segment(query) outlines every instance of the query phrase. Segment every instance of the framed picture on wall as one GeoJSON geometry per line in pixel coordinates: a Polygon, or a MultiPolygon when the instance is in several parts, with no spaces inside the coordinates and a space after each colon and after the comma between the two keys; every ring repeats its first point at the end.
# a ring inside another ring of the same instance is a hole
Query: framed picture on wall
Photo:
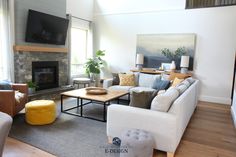
{"type": "Polygon", "coordinates": [[[194,34],[138,34],[137,36],[137,40],[136,53],[143,54],[144,56],[144,63],[143,67],[150,68],[158,68],[162,67],[162,63],[167,66],[165,63],[170,63],[175,60],[176,68],[178,71],[180,68],[181,55],[177,55],[180,54],[178,50],[183,50],[184,54],[185,55],[190,57],[189,64],[189,70],[193,70],[193,68],[195,49],[196,35],[194,34]],[[168,50],[167,53],[163,53],[163,50],[168,50]]]}

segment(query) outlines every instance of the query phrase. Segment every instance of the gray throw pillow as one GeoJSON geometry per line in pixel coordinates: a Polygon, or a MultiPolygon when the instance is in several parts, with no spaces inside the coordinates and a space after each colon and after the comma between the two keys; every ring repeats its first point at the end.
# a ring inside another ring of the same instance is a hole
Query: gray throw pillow
{"type": "Polygon", "coordinates": [[[146,109],[150,109],[150,105],[152,100],[156,94],[156,92],[149,92],[145,91],[139,92],[133,91],[131,94],[131,98],[129,106],[142,108],[146,109]]]}
{"type": "Polygon", "coordinates": [[[112,85],[119,85],[120,82],[118,73],[112,73],[113,78],[112,85]]]}
{"type": "Polygon", "coordinates": [[[181,83],[175,87],[179,92],[180,94],[184,93],[184,92],[188,87],[186,84],[182,83],[181,83]]]}
{"type": "Polygon", "coordinates": [[[168,111],[174,101],[178,98],[179,94],[179,92],[176,88],[172,87],[170,88],[164,93],[156,96],[152,101],[151,106],[151,110],[166,112],[168,111]]]}
{"type": "Polygon", "coordinates": [[[0,81],[0,90],[12,90],[12,87],[10,82],[6,81],[0,81]]]}
{"type": "Polygon", "coordinates": [[[190,85],[194,83],[196,81],[191,77],[187,78],[186,81],[187,81],[191,84],[190,85]]]}
{"type": "Polygon", "coordinates": [[[183,84],[187,86],[187,88],[191,85],[189,81],[185,79],[185,80],[180,83],[181,84],[183,84]]]}

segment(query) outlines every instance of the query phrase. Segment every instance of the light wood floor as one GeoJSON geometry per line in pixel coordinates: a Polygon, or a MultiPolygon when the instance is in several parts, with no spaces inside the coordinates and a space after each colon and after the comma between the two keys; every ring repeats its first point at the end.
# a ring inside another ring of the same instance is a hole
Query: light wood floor
{"type": "Polygon", "coordinates": [[[7,138],[6,143],[3,154],[3,157],[55,157],[55,156],[48,153],[37,148],[27,144],[19,141],[12,138],[7,138]]]}
{"type": "MultiPolygon", "coordinates": [[[[233,125],[230,110],[230,106],[226,105],[211,103],[203,102],[199,102],[199,103],[195,112],[193,115],[184,135],[176,152],[175,157],[236,157],[236,130],[233,125]]],[[[31,146],[11,138],[7,138],[6,145],[4,152],[3,157],[53,157],[53,155],[31,146]]],[[[155,151],[154,157],[166,157],[166,152],[155,151]]]]}

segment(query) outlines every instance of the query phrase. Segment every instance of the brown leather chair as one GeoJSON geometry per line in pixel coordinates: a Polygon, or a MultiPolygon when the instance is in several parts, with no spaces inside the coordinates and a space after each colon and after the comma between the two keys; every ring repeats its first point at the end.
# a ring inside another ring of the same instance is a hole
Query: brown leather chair
{"type": "Polygon", "coordinates": [[[8,114],[13,117],[24,108],[26,103],[27,103],[28,99],[28,88],[27,84],[12,84],[12,86],[13,90],[0,90],[0,111],[8,114]],[[18,91],[24,94],[23,98],[17,101],[15,98],[15,91],[18,91]]]}

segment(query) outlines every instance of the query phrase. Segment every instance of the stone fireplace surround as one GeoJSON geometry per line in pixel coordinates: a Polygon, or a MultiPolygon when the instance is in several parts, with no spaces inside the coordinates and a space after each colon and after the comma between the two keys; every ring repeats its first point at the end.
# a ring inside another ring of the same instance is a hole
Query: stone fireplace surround
{"type": "Polygon", "coordinates": [[[25,83],[32,80],[32,62],[37,61],[58,61],[59,63],[59,86],[63,86],[68,84],[68,66],[69,60],[68,55],[67,53],[53,52],[15,52],[14,57],[15,78],[15,82],[20,83],[25,83]]]}

